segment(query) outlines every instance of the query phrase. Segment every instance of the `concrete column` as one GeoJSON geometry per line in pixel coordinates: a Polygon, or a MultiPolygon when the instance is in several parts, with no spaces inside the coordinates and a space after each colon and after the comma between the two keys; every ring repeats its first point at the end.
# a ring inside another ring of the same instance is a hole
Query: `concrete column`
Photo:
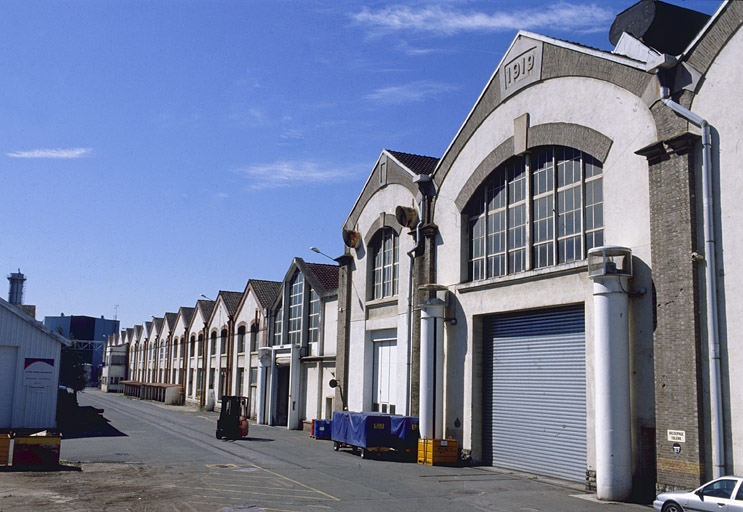
{"type": "Polygon", "coordinates": [[[267,424],[266,415],[267,388],[266,383],[267,383],[268,369],[271,364],[271,354],[270,349],[260,349],[257,387],[256,392],[258,404],[257,405],[257,420],[258,424],[267,424]]]}
{"type": "Polygon", "coordinates": [[[443,438],[443,351],[443,322],[446,303],[440,299],[434,297],[421,304],[420,383],[419,424],[420,437],[427,439],[438,438],[443,438]]]}
{"type": "Polygon", "coordinates": [[[597,496],[601,500],[626,501],[632,492],[632,453],[630,387],[629,336],[627,282],[631,272],[631,252],[626,248],[599,248],[589,253],[589,275],[594,281],[594,369],[596,464],[597,496]]]}

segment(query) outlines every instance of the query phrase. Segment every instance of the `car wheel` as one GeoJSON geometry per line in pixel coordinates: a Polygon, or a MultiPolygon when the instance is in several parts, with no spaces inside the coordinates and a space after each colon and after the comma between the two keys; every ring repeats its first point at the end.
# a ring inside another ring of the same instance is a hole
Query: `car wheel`
{"type": "Polygon", "coordinates": [[[684,512],[684,510],[680,505],[676,503],[671,501],[672,502],[667,502],[663,505],[662,510],[662,512],[684,512]]]}

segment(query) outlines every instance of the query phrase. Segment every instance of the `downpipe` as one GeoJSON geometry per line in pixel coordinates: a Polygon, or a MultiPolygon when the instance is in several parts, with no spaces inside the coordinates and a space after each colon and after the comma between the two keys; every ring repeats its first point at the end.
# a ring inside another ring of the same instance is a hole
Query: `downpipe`
{"type": "Polygon", "coordinates": [[[408,334],[407,353],[407,388],[405,409],[407,414],[411,414],[412,388],[413,379],[411,375],[412,357],[413,321],[413,298],[414,294],[413,287],[413,277],[415,257],[415,253],[421,245],[421,240],[420,231],[425,219],[426,209],[426,196],[421,193],[421,199],[419,205],[419,218],[416,227],[416,241],[415,245],[407,254],[409,258],[408,302],[407,317],[408,334]]]}

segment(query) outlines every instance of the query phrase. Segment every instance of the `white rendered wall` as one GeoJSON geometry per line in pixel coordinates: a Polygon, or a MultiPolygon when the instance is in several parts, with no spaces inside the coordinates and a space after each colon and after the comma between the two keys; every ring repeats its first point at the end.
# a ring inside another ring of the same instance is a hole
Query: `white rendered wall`
{"type": "MultiPolygon", "coordinates": [[[[732,437],[731,446],[726,446],[728,467],[730,474],[739,474],[743,469],[743,404],[734,398],[743,394],[743,384],[735,375],[735,369],[743,365],[743,345],[738,334],[743,328],[743,303],[740,292],[743,282],[740,256],[743,252],[743,239],[737,229],[743,224],[743,210],[740,206],[740,199],[743,195],[743,180],[741,176],[740,163],[743,156],[743,126],[741,122],[741,99],[740,78],[743,74],[743,63],[740,56],[743,51],[743,36],[738,32],[716,58],[706,76],[698,95],[691,106],[691,110],[707,120],[712,128],[713,138],[712,156],[713,168],[712,173],[716,221],[717,258],[718,270],[721,278],[718,282],[718,310],[720,314],[720,337],[722,361],[723,399],[723,410],[729,410],[729,421],[726,414],[726,434],[732,437]]],[[[707,360],[705,346],[704,355],[707,360]]]]}
{"type": "MultiPolygon", "coordinates": [[[[592,128],[610,138],[613,143],[603,167],[604,214],[604,244],[629,247],[640,262],[632,287],[650,289],[650,244],[647,161],[634,152],[656,141],[653,117],[641,99],[614,85],[593,79],[571,77],[551,80],[528,88],[512,97],[489,116],[467,142],[441,185],[434,222],[439,226],[440,238],[437,259],[438,282],[457,290],[447,316],[457,316],[457,326],[447,326],[446,434],[462,440],[465,448],[473,447],[475,456],[480,442],[481,418],[473,425],[473,412],[480,408],[480,403],[473,403],[473,389],[481,386],[481,363],[472,358],[480,350],[481,336],[475,317],[489,313],[514,311],[584,302],[586,311],[587,410],[588,466],[593,465],[593,368],[592,284],[582,268],[575,274],[556,275],[549,269],[527,273],[532,279],[516,276],[491,280],[497,287],[485,287],[472,284],[458,286],[463,265],[468,263],[463,255],[461,216],[453,202],[473,171],[494,148],[513,135],[514,119],[526,113],[530,115],[530,127],[548,123],[572,123],[592,128]],[[461,419],[461,428],[454,425],[455,419],[461,419]]],[[[649,293],[630,303],[632,322],[630,337],[638,347],[633,353],[633,364],[642,366],[633,384],[635,391],[652,388],[652,312],[649,293]]],[[[650,424],[654,413],[654,402],[646,399],[635,408],[641,421],[650,424]]]]}
{"type": "MultiPolygon", "coordinates": [[[[383,299],[376,301],[368,301],[367,283],[369,267],[369,259],[373,257],[364,243],[363,248],[357,251],[352,249],[351,253],[356,259],[356,268],[352,275],[350,343],[348,357],[349,365],[347,399],[348,409],[354,411],[371,410],[371,398],[373,363],[373,352],[371,344],[371,331],[397,329],[397,380],[395,388],[397,413],[406,414],[408,383],[407,377],[408,339],[407,309],[408,304],[410,260],[406,253],[415,247],[413,237],[409,236],[407,228],[402,228],[399,238],[399,276],[397,297],[383,299]],[[368,312],[367,305],[372,305],[368,312]]],[[[408,189],[400,185],[391,184],[377,191],[369,200],[359,218],[355,228],[364,238],[383,211],[394,216],[396,205],[414,206],[414,197],[408,189]]]]}

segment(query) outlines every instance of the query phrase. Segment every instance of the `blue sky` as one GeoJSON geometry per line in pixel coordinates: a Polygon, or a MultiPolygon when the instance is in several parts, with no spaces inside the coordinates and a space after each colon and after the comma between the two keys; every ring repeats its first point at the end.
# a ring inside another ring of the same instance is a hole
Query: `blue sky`
{"type": "MultiPolygon", "coordinates": [[[[342,254],[341,228],[381,150],[386,149],[438,157],[443,154],[519,29],[609,50],[608,31],[615,15],[635,3],[631,0],[523,0],[427,2],[352,2],[308,0],[241,1],[231,0],[64,1],[4,0],[0,25],[0,161],[2,221],[0,231],[0,270],[6,275],[19,269],[27,276],[25,303],[37,305],[37,319],[60,314],[117,317],[125,328],[195,303],[201,294],[214,298],[220,289],[242,291],[249,278],[281,280],[295,255],[309,261],[328,262],[308,249],[314,245],[333,257],[342,254]]],[[[711,13],[722,3],[717,0],[672,0],[678,5],[711,13]]]]}

